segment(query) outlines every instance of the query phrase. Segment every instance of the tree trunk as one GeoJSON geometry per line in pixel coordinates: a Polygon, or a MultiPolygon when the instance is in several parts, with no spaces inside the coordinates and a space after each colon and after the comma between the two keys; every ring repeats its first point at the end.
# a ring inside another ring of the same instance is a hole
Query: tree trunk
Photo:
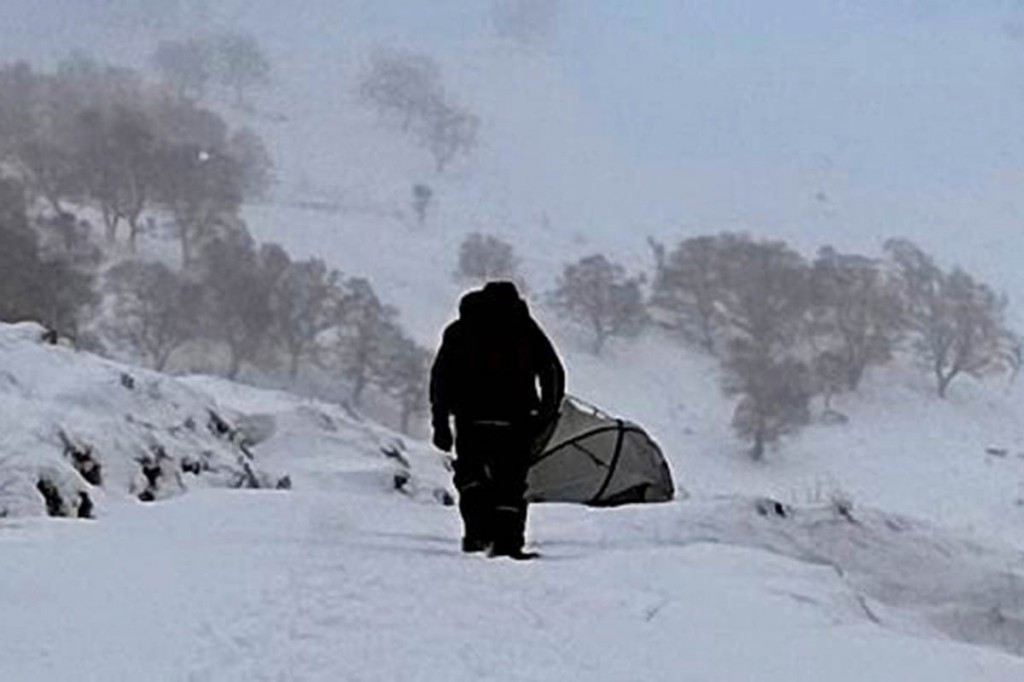
{"type": "Polygon", "coordinates": [[[367,380],[365,375],[365,371],[360,371],[355,377],[355,381],[352,394],[352,402],[357,407],[361,407],[362,403],[362,394],[367,384],[367,380]]]}
{"type": "Polygon", "coordinates": [[[754,461],[762,461],[764,456],[767,426],[764,417],[760,413],[757,417],[757,422],[754,434],[754,444],[751,452],[751,456],[754,461]]]}
{"type": "Polygon", "coordinates": [[[230,362],[228,370],[227,377],[232,380],[236,380],[240,370],[242,361],[241,354],[236,344],[229,344],[230,356],[230,362]]]}
{"type": "Polygon", "coordinates": [[[104,223],[106,230],[106,236],[107,242],[113,244],[116,240],[116,234],[120,216],[115,212],[111,211],[107,206],[102,209],[104,223]]]}
{"type": "Polygon", "coordinates": [[[594,342],[592,348],[595,355],[600,356],[607,336],[607,334],[604,330],[599,320],[596,319],[592,320],[594,336],[594,342]]]}
{"type": "Polygon", "coordinates": [[[710,324],[706,322],[702,324],[702,336],[701,345],[708,353],[714,356],[716,353],[714,338],[712,334],[710,324]]]}
{"type": "Polygon", "coordinates": [[[760,427],[754,435],[754,444],[750,452],[751,458],[755,461],[762,461],[764,456],[765,443],[763,430],[760,427]]]}
{"type": "Polygon", "coordinates": [[[192,258],[191,248],[190,229],[187,225],[183,225],[179,224],[178,231],[179,241],[181,248],[182,270],[186,269],[191,264],[192,258]]]}
{"type": "Polygon", "coordinates": [[[948,374],[943,374],[940,369],[936,371],[937,379],[937,390],[938,396],[942,399],[946,399],[948,388],[957,374],[957,371],[952,371],[948,374]]]}
{"type": "Polygon", "coordinates": [[[137,240],[140,229],[137,215],[128,217],[129,233],[129,244],[130,252],[134,254],[137,253],[137,240]]]}
{"type": "Polygon", "coordinates": [[[851,391],[856,391],[863,378],[865,370],[865,365],[855,361],[847,361],[851,363],[847,365],[846,380],[847,388],[851,391]]]}
{"type": "Polygon", "coordinates": [[[154,356],[154,369],[158,372],[163,372],[172,352],[172,349],[158,351],[154,356]]]}

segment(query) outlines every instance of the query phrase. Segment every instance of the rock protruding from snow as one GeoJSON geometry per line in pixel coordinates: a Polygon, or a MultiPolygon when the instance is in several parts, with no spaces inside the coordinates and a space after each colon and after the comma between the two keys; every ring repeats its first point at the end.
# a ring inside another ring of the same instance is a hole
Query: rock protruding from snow
{"type": "Polygon", "coordinates": [[[254,388],[211,376],[196,376],[182,379],[188,386],[215,398],[235,425],[245,446],[256,452],[261,461],[290,472],[289,483],[302,488],[367,490],[397,493],[419,502],[449,506],[454,504],[449,459],[422,442],[408,440],[403,436],[369,420],[365,420],[345,406],[318,401],[279,391],[254,388]]]}
{"type": "Polygon", "coordinates": [[[172,496],[195,486],[276,487],[279,478],[261,470],[241,433],[222,415],[220,406],[205,393],[167,376],[137,368],[131,368],[71,349],[44,343],[45,330],[34,323],[0,326],[0,516],[43,515],[91,517],[106,495],[135,497],[146,502],[172,496]]]}

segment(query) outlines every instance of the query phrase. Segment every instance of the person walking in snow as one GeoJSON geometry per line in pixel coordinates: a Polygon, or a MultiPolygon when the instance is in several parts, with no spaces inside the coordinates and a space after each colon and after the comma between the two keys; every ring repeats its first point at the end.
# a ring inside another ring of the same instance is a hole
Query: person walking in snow
{"type": "Polygon", "coordinates": [[[524,498],[530,456],[535,436],[555,420],[564,397],[565,371],[550,341],[530,315],[526,304],[511,282],[488,282],[482,289],[469,292],[460,300],[459,317],[444,330],[442,342],[431,371],[430,392],[434,446],[447,453],[455,446],[454,484],[459,493],[459,506],[464,528],[462,550],[466,552],[488,551],[491,556],[530,557],[523,551],[527,504],[524,498]],[[456,425],[454,437],[451,428],[451,417],[456,425]]]}

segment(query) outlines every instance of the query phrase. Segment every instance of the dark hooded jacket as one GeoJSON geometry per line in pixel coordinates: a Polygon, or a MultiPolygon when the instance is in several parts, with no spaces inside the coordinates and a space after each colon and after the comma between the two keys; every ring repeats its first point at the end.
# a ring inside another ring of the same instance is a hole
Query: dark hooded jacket
{"type": "Polygon", "coordinates": [[[506,282],[491,282],[481,290],[468,293],[460,300],[459,319],[447,326],[431,372],[430,393],[434,425],[446,424],[449,416],[454,415],[457,421],[550,419],[555,415],[564,396],[564,370],[551,343],[533,319],[513,284],[506,282]]]}

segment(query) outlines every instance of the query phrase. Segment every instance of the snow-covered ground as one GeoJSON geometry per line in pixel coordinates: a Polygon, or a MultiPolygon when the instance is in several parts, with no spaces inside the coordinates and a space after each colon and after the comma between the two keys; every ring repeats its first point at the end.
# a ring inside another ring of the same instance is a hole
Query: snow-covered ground
{"type": "MultiPolygon", "coordinates": [[[[530,533],[543,559],[528,564],[461,555],[457,514],[444,500],[448,477],[439,454],[331,405],[206,377],[162,378],[162,393],[178,404],[217,410],[254,440],[254,466],[291,475],[293,490],[229,490],[185,481],[190,492],[147,505],[113,484],[97,498],[96,521],[75,521],[28,516],[0,520],[0,680],[90,679],[219,680],[510,680],[659,678],[697,680],[1018,680],[1024,672],[1020,651],[1024,635],[1024,556],[1015,547],[837,498],[784,507],[750,494],[719,494],[690,476],[702,457],[666,442],[677,475],[696,495],[684,502],[613,510],[538,505],[532,511],[530,533]]],[[[22,422],[5,421],[4,456],[61,411],[58,377],[74,377],[66,388],[80,395],[98,378],[130,373],[144,383],[153,375],[38,342],[33,327],[1,327],[5,376],[31,377],[36,396],[16,406],[22,422]]],[[[81,436],[106,466],[132,450],[127,425],[108,423],[81,436]]],[[[153,397],[113,385],[103,395],[123,393],[114,412],[141,415],[153,397]]],[[[108,410],[96,397],[90,410],[108,410]]]]}
{"type": "MultiPolygon", "coordinates": [[[[578,509],[541,509],[533,522],[546,558],[530,564],[462,557],[456,550],[454,517],[443,507],[407,500],[364,481],[361,485],[286,492],[206,492],[145,508],[118,508],[100,523],[8,522],[0,535],[0,597],[6,608],[0,622],[0,676],[6,680],[86,679],[219,680],[476,680],[627,679],[898,681],[1020,680],[1024,663],[1008,654],[955,642],[911,624],[894,629],[874,622],[906,619],[892,608],[868,602],[831,567],[707,539],[670,541],[653,537],[652,523],[686,519],[682,508],[591,516],[578,509]]],[[[967,583],[974,576],[966,571],[950,579],[967,583]]]]}
{"type": "MultiPolygon", "coordinates": [[[[530,534],[543,559],[527,564],[462,556],[445,463],[432,449],[336,406],[205,377],[171,378],[40,343],[35,326],[0,327],[0,471],[14,474],[0,484],[0,624],[0,680],[614,680],[1015,681],[1024,679],[1024,405],[1018,386],[958,380],[948,401],[937,400],[923,377],[903,362],[869,374],[861,393],[837,400],[848,425],[815,424],[754,465],[727,428],[732,405],[721,395],[715,363],[657,334],[610,344],[603,358],[592,357],[579,333],[539,305],[564,263],[600,251],[636,270],[650,268],[645,236],[666,239],[733,228],[790,240],[807,254],[823,244],[869,252],[894,233],[915,238],[945,264],[959,262],[1019,300],[1024,293],[1017,242],[1004,239],[1018,221],[1018,170],[995,170],[966,189],[956,180],[906,189],[826,161],[777,167],[688,158],[668,167],[636,168],[602,132],[558,59],[477,38],[411,44],[435,52],[455,95],[483,118],[480,147],[439,177],[422,151],[357,105],[352,82],[375,38],[350,29],[334,12],[376,3],[308,2],[268,28],[244,2],[224,2],[267,42],[280,72],[273,89],[257,99],[261,117],[228,114],[263,134],[277,160],[280,184],[272,201],[244,209],[255,237],[284,244],[294,257],[318,256],[347,275],[366,276],[421,344],[434,346],[464,287],[452,278],[459,243],[471,231],[495,232],[516,246],[536,314],[564,354],[571,392],[645,425],[662,445],[688,500],[653,507],[603,510],[541,505],[531,511],[530,534]],[[88,493],[96,520],[49,519],[35,485],[44,474],[71,500],[88,493]],[[139,501],[141,461],[158,447],[166,454],[167,480],[154,505],[139,501]],[[61,433],[101,461],[105,485],[92,487],[72,465],[61,433]],[[410,189],[417,181],[432,184],[436,199],[423,226],[411,218],[410,189]],[[287,474],[292,490],[235,489],[248,466],[268,486],[287,474]],[[198,459],[208,466],[198,477],[180,468],[198,459]],[[219,433],[211,411],[239,432],[219,433]]],[[[141,65],[155,38],[142,32],[119,34],[82,20],[84,41],[99,55],[141,65]]],[[[53,32],[41,3],[11,0],[25,29],[7,46],[13,56],[64,54],[41,45],[53,32]]],[[[81,16],[63,12],[59,34],[81,16]]]]}

